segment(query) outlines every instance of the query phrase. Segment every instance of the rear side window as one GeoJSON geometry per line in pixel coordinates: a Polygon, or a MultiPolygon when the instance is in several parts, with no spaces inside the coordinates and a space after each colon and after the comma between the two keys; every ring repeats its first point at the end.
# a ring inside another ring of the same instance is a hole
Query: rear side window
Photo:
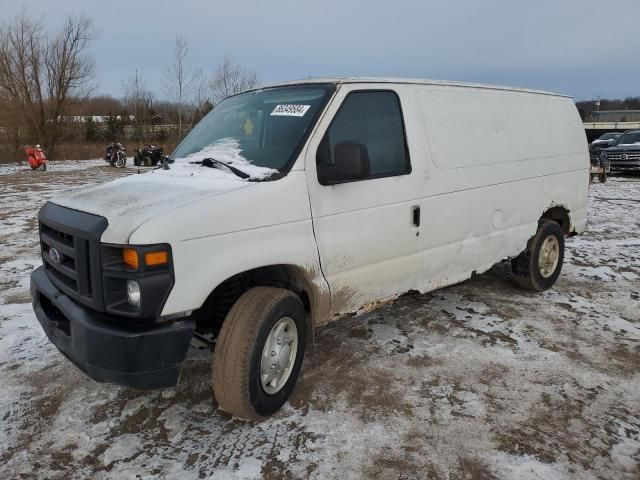
{"type": "Polygon", "coordinates": [[[357,91],[348,94],[325,134],[318,151],[317,159],[318,165],[335,165],[336,144],[353,143],[363,145],[368,155],[368,172],[360,180],[405,174],[411,172],[402,113],[398,96],[393,91],[357,91]]]}

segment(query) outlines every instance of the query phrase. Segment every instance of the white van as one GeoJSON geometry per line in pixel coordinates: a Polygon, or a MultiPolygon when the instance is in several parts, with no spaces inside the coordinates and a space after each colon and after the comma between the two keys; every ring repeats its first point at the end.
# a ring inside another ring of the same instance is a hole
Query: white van
{"type": "Polygon", "coordinates": [[[514,277],[521,286],[538,291],[550,288],[559,276],[563,261],[564,237],[585,230],[590,160],[584,131],[572,99],[560,95],[519,89],[432,81],[348,78],[294,82],[250,91],[229,98],[217,105],[188,135],[159,169],[71,192],[46,203],[38,215],[44,265],[33,272],[31,282],[34,309],[50,340],[77,366],[97,381],[118,383],[141,389],[175,386],[193,335],[213,339],[213,391],[221,409],[244,418],[260,418],[276,412],[290,395],[300,370],[311,329],[348,313],[364,311],[413,289],[425,292],[462,281],[504,259],[512,259],[514,277]]]}

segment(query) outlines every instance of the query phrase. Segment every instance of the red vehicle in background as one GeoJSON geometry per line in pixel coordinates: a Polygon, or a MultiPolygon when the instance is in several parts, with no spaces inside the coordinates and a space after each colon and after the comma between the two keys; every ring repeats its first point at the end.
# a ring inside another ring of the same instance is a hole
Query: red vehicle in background
{"type": "Polygon", "coordinates": [[[28,147],[24,149],[26,153],[28,162],[32,170],[35,170],[40,168],[44,171],[46,171],[47,165],[47,160],[44,151],[38,144],[34,147],[28,147]]]}

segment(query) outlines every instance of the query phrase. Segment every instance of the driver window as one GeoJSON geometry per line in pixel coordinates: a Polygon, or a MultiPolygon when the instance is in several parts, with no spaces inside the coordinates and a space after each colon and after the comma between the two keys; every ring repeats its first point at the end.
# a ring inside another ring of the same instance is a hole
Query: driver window
{"type": "Polygon", "coordinates": [[[363,180],[405,174],[411,172],[405,136],[403,119],[399,99],[396,93],[391,91],[358,91],[348,94],[333,120],[320,145],[317,154],[318,171],[322,183],[332,184],[346,181],[363,180]],[[359,170],[360,174],[349,177],[336,173],[334,181],[323,182],[324,172],[341,171],[345,168],[353,172],[353,166],[339,165],[339,162],[351,162],[355,155],[362,166],[359,170]]]}

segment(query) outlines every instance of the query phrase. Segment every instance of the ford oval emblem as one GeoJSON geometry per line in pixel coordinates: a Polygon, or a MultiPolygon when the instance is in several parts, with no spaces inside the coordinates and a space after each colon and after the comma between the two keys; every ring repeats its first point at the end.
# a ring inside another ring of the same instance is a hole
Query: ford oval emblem
{"type": "Polygon", "coordinates": [[[54,264],[60,264],[61,262],[61,256],[57,249],[53,247],[51,247],[48,252],[49,257],[54,264]]]}
{"type": "Polygon", "coordinates": [[[627,159],[627,155],[625,154],[624,153],[621,157],[622,160],[626,160],[627,159]]]}

